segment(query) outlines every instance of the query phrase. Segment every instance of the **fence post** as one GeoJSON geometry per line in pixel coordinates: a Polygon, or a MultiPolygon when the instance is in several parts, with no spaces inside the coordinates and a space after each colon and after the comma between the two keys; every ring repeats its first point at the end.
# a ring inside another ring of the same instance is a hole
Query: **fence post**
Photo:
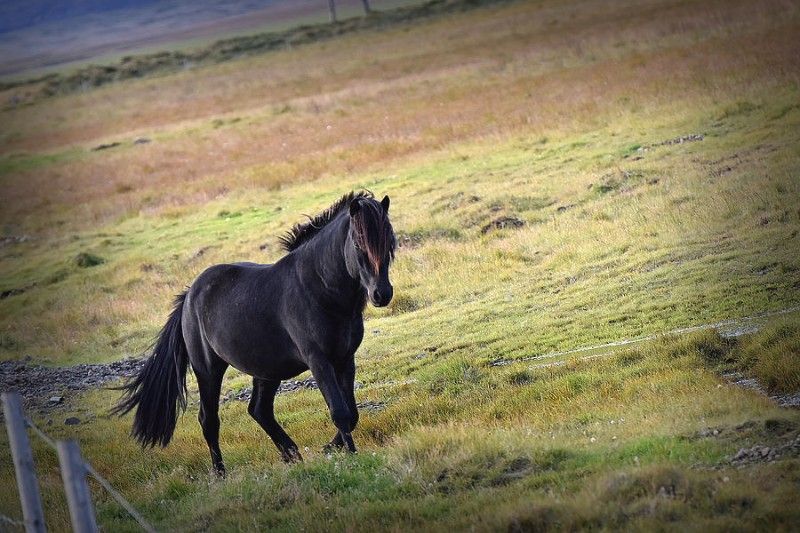
{"type": "Polygon", "coordinates": [[[20,499],[22,506],[25,528],[27,532],[46,532],[41,499],[35,471],[35,466],[26,428],[20,395],[15,392],[2,392],[2,399],[3,409],[16,476],[20,499]]]}
{"type": "Polygon", "coordinates": [[[60,466],[71,518],[74,533],[97,533],[98,529],[96,522],[87,480],[87,471],[77,443],[73,440],[60,441],[56,443],[60,466]]]}
{"type": "Polygon", "coordinates": [[[336,8],[335,4],[335,0],[328,0],[328,5],[330,22],[333,23],[337,22],[336,8]]]}

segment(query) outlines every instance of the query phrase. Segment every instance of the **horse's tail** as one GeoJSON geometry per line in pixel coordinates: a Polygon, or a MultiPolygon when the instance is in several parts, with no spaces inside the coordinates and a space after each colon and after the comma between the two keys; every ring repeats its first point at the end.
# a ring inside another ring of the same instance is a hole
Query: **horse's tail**
{"type": "Polygon", "coordinates": [[[179,412],[186,409],[186,375],[188,364],[188,354],[182,332],[181,321],[182,312],[186,296],[185,292],[176,297],[173,311],[160,333],[154,345],[152,353],[136,377],[118,389],[125,391],[118,404],[112,409],[111,413],[121,416],[136,408],[131,434],[143,447],[166,446],[170,441],[177,423],[179,412]]]}

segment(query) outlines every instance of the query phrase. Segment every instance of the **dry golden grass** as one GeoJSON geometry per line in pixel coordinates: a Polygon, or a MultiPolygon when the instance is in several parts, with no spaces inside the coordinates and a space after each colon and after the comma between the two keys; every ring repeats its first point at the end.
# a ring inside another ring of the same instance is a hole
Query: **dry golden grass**
{"type": "Polygon", "coordinates": [[[406,28],[393,29],[376,40],[374,34],[354,35],[339,40],[163,78],[147,79],[47,101],[33,107],[5,113],[1,150],[7,161],[30,160],[30,168],[3,175],[2,223],[41,232],[55,221],[83,228],[120,217],[182,205],[201,205],[230,191],[267,188],[328,176],[375,171],[393,162],[471,139],[503,138],[520,133],[551,136],[601,124],[638,111],[644,102],[661,112],[679,103],[699,108],[724,98],[753,96],[749,80],[758,80],[758,92],[783,83],[800,71],[797,18],[786,15],[785,5],[777,2],[654,3],[632,7],[624,2],[606,3],[603,10],[587,13],[580,2],[545,5],[522,3],[503,9],[477,10],[454,22],[447,19],[426,22],[414,31],[436,34],[438,39],[408,42],[406,28]],[[85,153],[92,145],[119,140],[127,144],[113,150],[85,153]],[[151,144],[131,147],[130,142],[139,135],[154,138],[151,144]],[[55,154],[58,165],[36,159],[47,153],[55,154]]]}

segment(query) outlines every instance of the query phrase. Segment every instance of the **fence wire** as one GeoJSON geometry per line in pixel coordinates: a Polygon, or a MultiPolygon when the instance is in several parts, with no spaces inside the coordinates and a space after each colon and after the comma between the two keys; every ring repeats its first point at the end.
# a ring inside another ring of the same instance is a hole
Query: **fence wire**
{"type": "MultiPolygon", "coordinates": [[[[14,519],[5,515],[0,514],[0,524],[6,524],[10,526],[22,528],[24,529],[25,525],[24,521],[14,519]]],[[[2,527],[0,530],[4,530],[2,527]]]]}
{"type": "MultiPolygon", "coordinates": [[[[86,470],[112,497],[121,506],[125,509],[140,526],[143,530],[149,533],[155,533],[155,528],[146,521],[143,517],[118,491],[87,462],[83,462],[86,470]]],[[[35,433],[39,437],[53,449],[56,450],[56,443],[40,429],[26,416],[26,423],[35,433]]]]}

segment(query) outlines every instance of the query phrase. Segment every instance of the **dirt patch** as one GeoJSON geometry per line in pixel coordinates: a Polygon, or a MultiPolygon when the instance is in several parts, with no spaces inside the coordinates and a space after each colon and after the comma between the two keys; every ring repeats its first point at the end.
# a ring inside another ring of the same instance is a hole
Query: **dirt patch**
{"type": "Polygon", "coordinates": [[[76,256],[74,261],[77,266],[81,268],[90,268],[105,263],[105,259],[94,254],[87,252],[81,252],[76,256]]]}
{"type": "Polygon", "coordinates": [[[522,227],[525,225],[525,221],[512,215],[508,215],[497,218],[481,228],[481,233],[485,234],[493,230],[497,230],[509,228],[513,229],[522,227]]]}
{"type": "MultiPolygon", "coordinates": [[[[50,367],[33,364],[28,361],[0,361],[0,390],[5,391],[13,390],[20,393],[26,406],[45,411],[67,405],[72,393],[95,389],[135,376],[145,364],[146,358],[129,358],[104,364],[83,364],[60,367],[50,367]]],[[[318,389],[315,379],[310,377],[305,379],[282,381],[277,394],[283,394],[306,390],[318,389]]],[[[237,390],[228,390],[220,396],[220,405],[232,401],[249,401],[252,395],[252,387],[247,387],[237,390]]],[[[371,411],[379,411],[385,407],[385,402],[364,402],[358,407],[371,411]]],[[[362,384],[356,381],[355,388],[362,388],[362,384]]]]}
{"type": "Polygon", "coordinates": [[[22,294],[36,286],[35,284],[24,287],[20,288],[13,288],[5,290],[0,293],[0,300],[5,299],[9,297],[18,295],[22,294]]]}
{"type": "MultiPolygon", "coordinates": [[[[703,141],[706,136],[703,134],[688,134],[659,142],[637,147],[635,153],[640,154],[633,158],[633,160],[638,160],[642,159],[641,153],[642,154],[660,146],[667,146],[676,145],[694,142],[703,141]]],[[[624,157],[626,158],[633,154],[627,154],[624,157]]]]}
{"type": "Polygon", "coordinates": [[[121,146],[121,142],[110,142],[112,143],[107,143],[101,144],[96,146],[91,149],[93,151],[100,151],[109,149],[121,146]]]}
{"type": "Polygon", "coordinates": [[[672,145],[700,141],[704,140],[704,134],[690,134],[688,135],[680,136],[673,139],[665,140],[657,145],[672,145]]]}
{"type": "Polygon", "coordinates": [[[19,392],[27,406],[41,409],[52,408],[62,404],[68,399],[70,393],[98,388],[118,380],[134,376],[143,366],[145,359],[139,358],[131,358],[104,364],[84,364],[62,367],[49,367],[18,361],[0,361],[0,387],[3,391],[14,390],[19,392]]]}
{"type": "Polygon", "coordinates": [[[4,246],[23,243],[28,241],[32,238],[26,235],[22,235],[18,236],[10,235],[12,236],[8,236],[0,237],[0,247],[4,247],[4,246]]]}
{"type": "Polygon", "coordinates": [[[422,243],[423,239],[421,235],[415,234],[407,234],[399,230],[396,234],[396,238],[397,244],[399,248],[409,248],[411,249],[419,247],[422,243]]]}

